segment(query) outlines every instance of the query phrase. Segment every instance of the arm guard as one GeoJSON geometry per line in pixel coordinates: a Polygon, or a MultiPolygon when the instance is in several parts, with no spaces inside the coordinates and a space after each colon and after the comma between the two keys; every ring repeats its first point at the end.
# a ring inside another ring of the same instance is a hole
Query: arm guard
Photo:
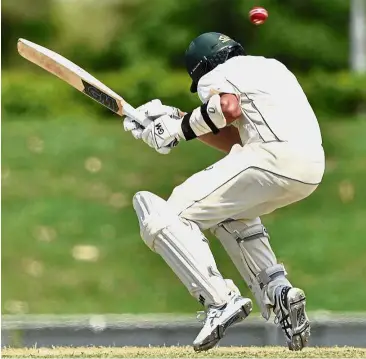
{"type": "Polygon", "coordinates": [[[188,141],[195,138],[211,132],[217,134],[220,130],[226,126],[226,120],[222,111],[220,101],[220,95],[216,94],[209,99],[209,101],[198,108],[189,113],[185,114],[182,120],[180,137],[188,141]]]}

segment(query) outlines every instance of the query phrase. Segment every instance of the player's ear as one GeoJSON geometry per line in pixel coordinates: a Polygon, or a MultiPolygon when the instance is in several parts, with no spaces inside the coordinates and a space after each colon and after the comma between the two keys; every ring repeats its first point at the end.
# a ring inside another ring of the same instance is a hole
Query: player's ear
{"type": "Polygon", "coordinates": [[[242,114],[239,100],[237,96],[233,94],[223,93],[225,94],[220,94],[220,103],[222,111],[228,124],[232,122],[241,116],[242,114]]]}

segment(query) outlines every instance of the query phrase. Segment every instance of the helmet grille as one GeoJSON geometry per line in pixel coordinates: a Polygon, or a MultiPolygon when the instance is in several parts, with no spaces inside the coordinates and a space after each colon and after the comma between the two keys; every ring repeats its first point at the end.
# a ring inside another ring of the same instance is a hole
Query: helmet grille
{"type": "Polygon", "coordinates": [[[236,45],[236,46],[224,48],[213,55],[208,59],[211,65],[212,66],[210,70],[211,70],[220,64],[224,63],[226,61],[230,58],[237,56],[243,55],[245,54],[243,49],[240,45],[236,45]]]}

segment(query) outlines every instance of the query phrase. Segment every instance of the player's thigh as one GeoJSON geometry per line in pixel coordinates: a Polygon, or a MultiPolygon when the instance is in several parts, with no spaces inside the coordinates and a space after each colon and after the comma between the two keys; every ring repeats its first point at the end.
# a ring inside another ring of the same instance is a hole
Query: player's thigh
{"type": "Polygon", "coordinates": [[[227,181],[217,181],[215,188],[211,188],[209,193],[203,183],[197,180],[202,180],[201,176],[194,176],[177,188],[173,193],[169,201],[177,210],[177,213],[182,217],[196,222],[202,229],[206,229],[230,218],[235,219],[252,219],[272,212],[276,209],[300,200],[306,197],[315,190],[316,186],[309,185],[279,176],[263,169],[252,167],[246,167],[234,176],[225,179],[227,181]],[[203,191],[199,190],[203,185],[203,191]]]}
{"type": "Polygon", "coordinates": [[[272,192],[272,196],[267,196],[266,200],[250,207],[243,208],[243,210],[235,214],[230,217],[231,219],[240,220],[252,220],[257,217],[265,215],[271,213],[277,209],[288,206],[305,198],[315,191],[318,185],[312,185],[294,181],[292,180],[288,180],[293,183],[285,185],[277,184],[276,187],[281,189],[280,193],[273,195],[276,192],[272,192]]]}
{"type": "Polygon", "coordinates": [[[193,176],[175,189],[168,201],[171,206],[176,210],[177,214],[187,219],[195,221],[203,229],[208,228],[229,218],[233,218],[247,212],[253,208],[258,208],[261,204],[269,202],[276,198],[281,198],[284,194],[284,189],[279,185],[273,182],[271,174],[256,168],[250,167],[243,168],[242,170],[234,175],[223,177],[221,171],[218,171],[218,167],[214,166],[211,170],[203,171],[193,176]],[[211,176],[207,174],[211,171],[211,176]]]}
{"type": "Polygon", "coordinates": [[[239,162],[235,152],[232,151],[221,160],[199,172],[191,176],[180,185],[175,187],[168,201],[171,207],[174,207],[175,211],[179,214],[188,207],[190,207],[192,204],[205,198],[227,183],[245,168],[249,167],[249,163],[245,161],[239,162]]]}
{"type": "Polygon", "coordinates": [[[279,182],[274,179],[273,174],[262,169],[253,167],[249,167],[233,178],[220,188],[213,192],[205,198],[186,209],[181,215],[190,218],[195,218],[208,227],[216,224],[231,218],[235,219],[240,218],[252,219],[273,211],[286,195],[286,189],[283,185],[282,181],[279,182]]]}

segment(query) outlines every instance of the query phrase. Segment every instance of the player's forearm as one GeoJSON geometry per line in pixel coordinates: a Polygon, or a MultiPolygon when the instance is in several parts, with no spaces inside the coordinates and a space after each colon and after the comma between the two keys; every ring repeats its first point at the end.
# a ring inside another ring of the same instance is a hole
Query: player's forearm
{"type": "MultiPolygon", "coordinates": [[[[232,126],[228,126],[221,129],[219,133],[215,134],[211,132],[197,137],[197,139],[207,145],[225,153],[229,153],[232,147],[236,144],[242,144],[239,133],[236,127],[232,126]]],[[[237,112],[233,113],[235,117],[240,115],[234,106],[228,104],[225,108],[224,114],[228,122],[230,123],[235,119],[232,114],[233,110],[237,112]]],[[[186,113],[179,110],[179,115],[182,119],[186,113]]]]}
{"type": "Polygon", "coordinates": [[[230,152],[233,145],[237,144],[241,144],[241,141],[238,130],[233,126],[229,126],[222,129],[218,134],[214,135],[213,133],[209,133],[198,137],[198,141],[199,140],[209,146],[219,150],[226,153],[230,152]]]}
{"type": "MultiPolygon", "coordinates": [[[[167,114],[167,107],[164,108],[163,115],[159,114],[157,118],[148,124],[146,128],[142,128],[141,137],[144,142],[161,153],[162,148],[166,154],[181,140],[189,141],[201,137],[203,142],[220,150],[228,153],[235,143],[241,143],[238,134],[227,128],[228,124],[234,121],[241,116],[241,109],[236,96],[228,94],[219,95],[215,94],[210,98],[208,102],[193,110],[192,112],[184,114],[175,108],[168,108],[168,112],[175,115],[173,117],[167,114]],[[210,135],[217,135],[215,138],[210,135]]],[[[149,111],[145,111],[145,116],[148,116],[149,111]]],[[[132,131],[136,128],[129,127],[132,131]]]]}
{"type": "Polygon", "coordinates": [[[232,94],[215,94],[204,104],[183,116],[178,134],[179,138],[188,141],[201,136],[212,133],[216,135],[234,121],[241,117],[242,115],[241,109],[238,97],[232,94]]]}

